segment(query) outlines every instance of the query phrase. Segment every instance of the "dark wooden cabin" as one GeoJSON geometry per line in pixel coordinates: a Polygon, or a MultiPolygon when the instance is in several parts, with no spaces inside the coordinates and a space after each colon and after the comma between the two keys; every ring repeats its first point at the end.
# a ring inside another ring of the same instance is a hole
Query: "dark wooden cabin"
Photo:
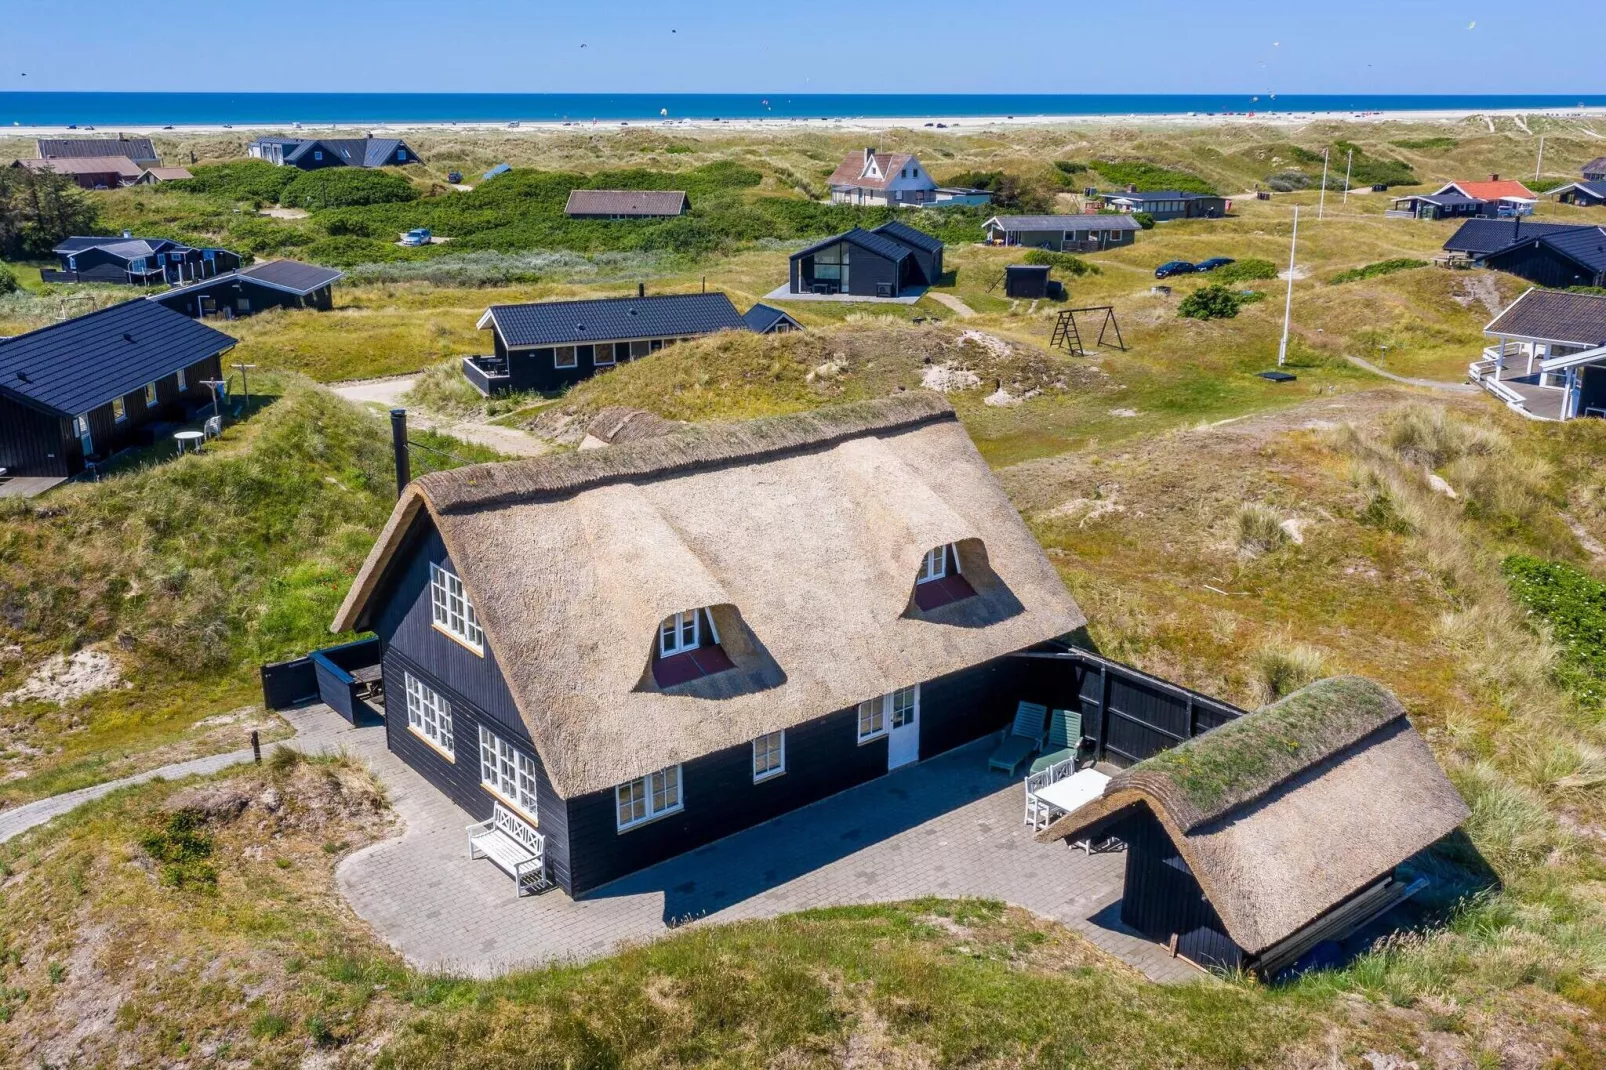
{"type": "Polygon", "coordinates": [[[69,159],[125,157],[141,167],[157,166],[161,161],[150,137],[130,137],[120,134],[114,138],[86,138],[76,137],[36,139],[36,151],[40,159],[69,159]]]}
{"type": "Polygon", "coordinates": [[[1000,729],[1028,692],[1038,662],[1008,655],[1076,629],[1083,616],[945,401],[935,394],[913,393],[743,424],[689,428],[610,413],[595,439],[612,444],[551,457],[424,475],[409,487],[338,614],[334,630],[373,630],[382,643],[389,748],[474,818],[484,820],[499,803],[542,836],[548,873],[565,894],[583,896],[611,880],[1000,729]],[[921,610],[919,588],[957,574],[970,594],[921,610]]]}
{"type": "Polygon", "coordinates": [[[278,166],[289,166],[308,171],[341,166],[368,168],[405,165],[423,162],[402,139],[390,138],[296,138],[276,136],[263,136],[252,141],[247,148],[249,157],[263,160],[278,166]]]}
{"type": "Polygon", "coordinates": [[[639,286],[637,296],[492,306],[481,317],[477,328],[492,331],[494,354],[464,358],[464,376],[484,394],[532,390],[546,392],[557,391],[622,363],[651,355],[672,344],[724,330],[746,331],[749,327],[723,292],[647,296],[639,286]]]}
{"type": "Polygon", "coordinates": [[[201,319],[217,316],[232,319],[275,308],[313,309],[327,311],[333,307],[332,291],[334,283],[345,275],[338,270],[286,260],[277,260],[256,264],[152,296],[150,300],[188,316],[201,319]]]}
{"type": "Polygon", "coordinates": [[[182,419],[211,402],[212,394],[202,381],[221,378],[221,355],[236,345],[233,338],[145,299],[135,299],[0,342],[0,466],[10,476],[68,477],[84,470],[86,460],[104,459],[126,447],[149,443],[151,423],[182,419]]]}
{"type": "Polygon", "coordinates": [[[790,255],[789,292],[796,294],[842,294],[870,298],[898,298],[912,288],[921,288],[934,284],[942,270],[942,244],[936,238],[894,221],[872,231],[857,228],[823,240],[790,255]]]}
{"type": "Polygon", "coordinates": [[[1606,228],[1585,226],[1519,240],[1508,247],[1489,253],[1482,258],[1483,266],[1512,274],[1538,285],[1557,289],[1606,286],[1606,228]]]}
{"type": "Polygon", "coordinates": [[[1126,844],[1126,868],[1121,921],[1200,966],[1278,975],[1323,942],[1336,941],[1380,916],[1421,887],[1397,868],[1456,828],[1470,812],[1393,695],[1359,676],[1319,681],[1266,708],[1241,716],[1127,767],[1106,782],[1100,797],[1049,825],[1040,841],[1096,844],[1112,836],[1126,844]]]}
{"type": "Polygon", "coordinates": [[[195,248],[167,239],[137,238],[125,231],[121,236],[74,236],[63,240],[53,251],[58,259],[58,270],[40,269],[44,282],[89,282],[146,286],[161,285],[179,285],[212,277],[238,268],[242,257],[230,251],[216,248],[195,248]]]}
{"type": "Polygon", "coordinates": [[[784,311],[759,302],[742,315],[749,330],[756,334],[777,334],[803,330],[803,325],[784,311]]]}
{"type": "Polygon", "coordinates": [[[1606,179],[1575,182],[1550,191],[1558,203],[1568,204],[1579,207],[1598,207],[1606,203],[1606,179]]]}

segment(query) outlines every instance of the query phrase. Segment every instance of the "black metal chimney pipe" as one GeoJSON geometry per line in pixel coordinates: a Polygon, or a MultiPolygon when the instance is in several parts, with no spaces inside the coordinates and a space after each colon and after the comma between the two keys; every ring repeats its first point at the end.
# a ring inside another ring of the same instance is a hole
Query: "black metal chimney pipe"
{"type": "Polygon", "coordinates": [[[638,298],[643,298],[645,295],[645,283],[638,281],[638,287],[637,294],[638,298]]]}
{"type": "Polygon", "coordinates": [[[399,500],[410,480],[410,464],[407,444],[406,413],[405,408],[392,408],[390,412],[397,486],[397,495],[399,500]]]}

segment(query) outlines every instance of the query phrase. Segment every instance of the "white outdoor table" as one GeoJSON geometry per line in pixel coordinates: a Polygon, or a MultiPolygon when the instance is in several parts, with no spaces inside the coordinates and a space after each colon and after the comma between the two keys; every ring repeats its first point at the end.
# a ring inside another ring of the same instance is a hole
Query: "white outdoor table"
{"type": "Polygon", "coordinates": [[[1098,798],[1111,777],[1095,769],[1084,769],[1036,791],[1032,794],[1039,800],[1067,814],[1098,798]]]}
{"type": "Polygon", "coordinates": [[[187,430],[174,433],[173,437],[177,440],[179,453],[185,452],[186,447],[193,445],[194,451],[199,453],[204,434],[200,431],[187,430]]]}

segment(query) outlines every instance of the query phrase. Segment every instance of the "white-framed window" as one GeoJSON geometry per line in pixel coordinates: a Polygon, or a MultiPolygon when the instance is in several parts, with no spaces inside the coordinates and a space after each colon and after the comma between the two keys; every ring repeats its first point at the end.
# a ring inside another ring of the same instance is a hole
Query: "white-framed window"
{"type": "Polygon", "coordinates": [[[408,672],[404,674],[409,729],[421,737],[448,758],[455,760],[450,706],[441,696],[408,672]]]}
{"type": "Polygon", "coordinates": [[[753,742],[753,782],[757,783],[785,773],[785,731],[781,730],[758,737],[753,742]]]}
{"type": "Polygon", "coordinates": [[[576,346],[557,346],[554,351],[554,362],[555,368],[564,369],[576,368],[577,364],[576,346]]]}
{"type": "Polygon", "coordinates": [[[154,381],[146,384],[143,389],[144,393],[144,400],[147,407],[156,405],[158,396],[157,391],[157,385],[154,381]]]}
{"type": "Polygon", "coordinates": [[[944,578],[947,574],[948,544],[928,551],[924,558],[921,570],[917,578],[917,583],[927,583],[944,578]]]}
{"type": "Polygon", "coordinates": [[[398,149],[396,154],[398,162],[405,162],[407,158],[407,153],[405,149],[398,149]]]}
{"type": "Polygon", "coordinates": [[[615,348],[614,343],[599,343],[594,348],[594,365],[599,366],[607,366],[615,364],[615,348]]]}
{"type": "Polygon", "coordinates": [[[458,575],[431,563],[431,596],[433,625],[483,656],[483,633],[477,621],[477,616],[458,575]]]}
{"type": "Polygon", "coordinates": [[[187,373],[185,369],[181,368],[176,372],[177,380],[177,385],[180,392],[186,391],[188,387],[187,377],[187,373]]]}
{"type": "Polygon", "coordinates": [[[143,257],[134,258],[130,263],[129,272],[136,274],[144,274],[147,270],[147,260],[143,257]]]}
{"type": "Polygon", "coordinates": [[[651,351],[651,347],[649,341],[642,340],[630,342],[630,355],[633,359],[649,355],[651,351]]]}
{"type": "Polygon", "coordinates": [[[887,696],[887,704],[890,714],[890,723],[892,728],[904,727],[914,720],[918,703],[919,687],[915,686],[902,688],[887,696]]]}
{"type": "Polygon", "coordinates": [[[858,742],[863,743],[878,738],[886,734],[885,702],[883,696],[861,702],[858,707],[858,742]]]}
{"type": "Polygon", "coordinates": [[[125,400],[121,397],[117,397],[112,400],[111,404],[114,421],[120,422],[126,420],[127,416],[125,400]]]}
{"type": "Polygon", "coordinates": [[[623,831],[682,809],[681,786],[681,766],[678,764],[616,786],[617,830],[623,831]]]}
{"type": "Polygon", "coordinates": [[[315,161],[322,161],[323,158],[323,154],[321,150],[314,150],[313,157],[315,161]]]}
{"type": "Polygon", "coordinates": [[[858,704],[858,740],[861,744],[880,738],[892,728],[904,727],[915,720],[919,699],[919,684],[874,698],[858,704]]]}
{"type": "Polygon", "coordinates": [[[538,823],[538,804],[534,758],[516,749],[507,741],[481,724],[479,730],[481,781],[483,787],[514,808],[531,821],[538,823]]]}
{"type": "Polygon", "coordinates": [[[698,610],[675,613],[660,624],[659,641],[659,656],[666,658],[687,651],[695,649],[700,645],[700,623],[698,610]]]}

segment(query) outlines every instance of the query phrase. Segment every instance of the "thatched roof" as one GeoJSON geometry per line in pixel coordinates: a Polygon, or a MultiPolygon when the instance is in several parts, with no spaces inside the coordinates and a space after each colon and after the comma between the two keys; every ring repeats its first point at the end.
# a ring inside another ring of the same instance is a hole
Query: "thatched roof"
{"type": "Polygon", "coordinates": [[[1134,807],[1147,806],[1170,835],[1235,942],[1252,955],[1285,938],[1455,828],[1469,811],[1392,694],[1362,677],[1340,677],[1317,682],[1281,700],[1126,769],[1111,779],[1100,798],[1054,823],[1038,837],[1045,842],[1075,836],[1134,807]]]}
{"type": "Polygon", "coordinates": [[[439,530],[556,790],[565,797],[605,789],[635,776],[854,706],[856,702],[968,667],[1076,629],[1084,618],[949,407],[938,394],[915,393],[742,423],[656,428],[666,433],[568,454],[429,474],[410,485],[337,615],[335,631],[366,627],[389,562],[415,519],[425,512],[439,530]],[[658,623],[673,612],[709,606],[734,669],[664,689],[655,684],[648,663],[658,623]],[[913,606],[913,584],[926,551],[954,542],[977,595],[924,613],[913,606]]]}

